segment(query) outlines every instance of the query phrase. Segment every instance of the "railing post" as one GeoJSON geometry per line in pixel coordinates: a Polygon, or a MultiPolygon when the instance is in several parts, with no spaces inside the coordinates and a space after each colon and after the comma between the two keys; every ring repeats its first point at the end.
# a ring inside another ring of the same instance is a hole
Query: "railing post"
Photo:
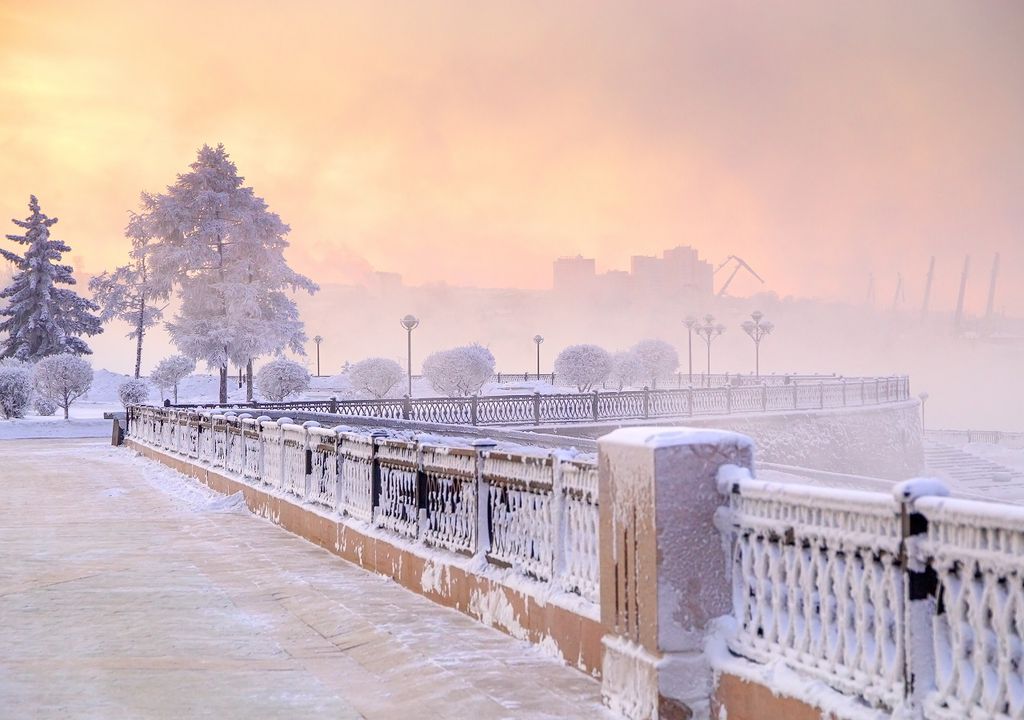
{"type": "Polygon", "coordinates": [[[732,414],[732,386],[727,384],[726,389],[726,414],[732,414]]]}
{"type": "Polygon", "coordinates": [[[382,431],[374,431],[370,433],[371,449],[371,487],[370,522],[371,526],[375,526],[376,517],[379,505],[381,490],[381,475],[378,457],[378,439],[386,436],[386,433],[382,431]]]}
{"type": "Polygon", "coordinates": [[[330,401],[330,413],[335,414],[338,412],[338,401],[336,396],[331,396],[330,401]]]}
{"type": "Polygon", "coordinates": [[[843,405],[845,408],[848,404],[847,399],[847,381],[844,377],[841,381],[842,395],[843,401],[843,405]]]}
{"type": "Polygon", "coordinates": [[[768,386],[766,382],[762,382],[762,412],[766,412],[768,407],[768,386]]]}
{"type": "Polygon", "coordinates": [[[477,425],[478,415],[478,396],[475,394],[470,397],[470,422],[473,426],[477,425]]]}
{"type": "Polygon", "coordinates": [[[860,384],[860,404],[862,407],[865,403],[865,385],[866,381],[861,377],[860,384]]]}
{"type": "Polygon", "coordinates": [[[694,413],[693,400],[694,394],[694,390],[691,384],[687,389],[687,404],[688,416],[692,417],[694,413]]]}
{"type": "Polygon", "coordinates": [[[403,420],[409,420],[411,417],[411,397],[407,394],[403,396],[402,415],[403,420]]]}
{"type": "Polygon", "coordinates": [[[567,526],[566,517],[567,509],[563,493],[562,464],[560,456],[556,453],[551,453],[552,488],[552,515],[554,524],[553,533],[553,543],[552,574],[551,583],[554,588],[562,591],[566,564],[565,555],[567,526]]]}
{"type": "Polygon", "coordinates": [[[489,439],[480,439],[473,441],[472,445],[476,453],[475,461],[476,509],[476,541],[475,556],[480,560],[485,560],[491,546],[490,485],[484,473],[484,465],[486,454],[496,446],[496,442],[489,439]]]}
{"type": "Polygon", "coordinates": [[[643,418],[645,419],[649,418],[650,414],[650,390],[646,385],[643,389],[642,401],[643,413],[643,418]]]}
{"type": "Polygon", "coordinates": [[[824,382],[819,380],[819,409],[824,409],[824,382]]]}
{"type": "Polygon", "coordinates": [[[798,385],[796,380],[794,378],[793,385],[792,399],[793,403],[793,410],[798,410],[798,402],[799,398],[798,393],[798,385]]]}
{"type": "Polygon", "coordinates": [[[539,425],[541,421],[541,395],[539,392],[535,392],[533,398],[533,410],[534,424],[539,425]]]}
{"type": "Polygon", "coordinates": [[[594,421],[598,421],[599,417],[599,391],[595,389],[592,393],[592,417],[594,421]]]}
{"type": "Polygon", "coordinates": [[[606,705],[630,719],[706,717],[713,675],[704,651],[705,635],[714,619],[730,613],[732,588],[723,566],[723,554],[715,519],[726,499],[717,492],[717,475],[722,464],[751,469],[753,461],[753,445],[749,438],[730,432],[683,431],[679,428],[626,428],[599,439],[599,516],[600,609],[603,628],[602,693],[606,705]]]}

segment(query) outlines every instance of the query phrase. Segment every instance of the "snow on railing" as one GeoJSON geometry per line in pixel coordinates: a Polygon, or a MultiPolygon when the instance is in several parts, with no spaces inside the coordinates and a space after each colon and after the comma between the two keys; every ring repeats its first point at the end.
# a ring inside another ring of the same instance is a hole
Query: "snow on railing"
{"type": "Polygon", "coordinates": [[[348,401],[326,400],[252,404],[261,409],[306,411],[386,419],[402,419],[425,422],[462,425],[523,425],[549,423],[592,422],[829,409],[887,404],[911,399],[908,377],[866,378],[816,378],[785,376],[786,382],[779,382],[780,376],[760,383],[741,382],[703,387],[615,392],[489,396],[460,398],[416,398],[348,401]]]}
{"type": "Polygon", "coordinates": [[[778,661],[879,709],[932,719],[975,718],[1024,719],[1024,508],[941,497],[945,490],[932,481],[911,481],[898,486],[893,495],[761,482],[724,476],[719,488],[729,495],[729,506],[723,509],[721,526],[729,544],[736,632],[728,641],[733,653],[760,663],[778,661]]]}
{"type": "Polygon", "coordinates": [[[326,429],[308,422],[302,427],[283,417],[279,421],[205,411],[201,413],[162,408],[133,407],[127,435],[134,440],[186,456],[192,439],[187,430],[195,425],[197,447],[203,448],[194,461],[214,468],[218,460],[218,436],[225,449],[225,470],[252,484],[267,485],[326,510],[427,545],[467,555],[478,555],[485,561],[541,581],[595,603],[599,601],[597,469],[595,463],[553,455],[527,455],[496,451],[492,441],[477,441],[473,447],[451,447],[436,442],[419,442],[387,437],[380,431],[368,434],[326,429]],[[180,436],[175,432],[167,443],[164,427],[186,428],[180,436]]]}

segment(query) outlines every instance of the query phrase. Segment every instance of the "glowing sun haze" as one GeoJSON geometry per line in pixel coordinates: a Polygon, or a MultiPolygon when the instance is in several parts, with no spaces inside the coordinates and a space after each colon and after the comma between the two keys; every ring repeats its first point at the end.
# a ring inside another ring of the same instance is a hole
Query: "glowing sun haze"
{"type": "Polygon", "coordinates": [[[292,226],[290,258],[297,269],[322,282],[358,280],[369,268],[400,272],[409,282],[545,288],[554,256],[579,253],[598,257],[601,267],[625,267],[631,254],[652,254],[677,244],[693,244],[714,262],[733,252],[752,262],[776,292],[860,300],[874,271],[882,298],[902,270],[910,293],[922,284],[929,254],[939,256],[938,299],[948,307],[964,253],[974,255],[973,308],[977,311],[992,253],[1002,251],[1004,268],[998,307],[1024,311],[1024,142],[1024,4],[1017,2],[706,3],[532,2],[29,2],[1,1],[0,12],[0,218],[24,217],[29,193],[36,193],[90,273],[119,263],[125,255],[124,224],[141,190],[160,191],[188,166],[201,144],[223,142],[251,186],[292,226]]]}

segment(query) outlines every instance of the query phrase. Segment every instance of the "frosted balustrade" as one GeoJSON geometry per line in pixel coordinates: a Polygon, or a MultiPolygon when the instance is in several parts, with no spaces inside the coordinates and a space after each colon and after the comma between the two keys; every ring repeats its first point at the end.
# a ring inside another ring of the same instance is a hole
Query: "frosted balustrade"
{"type": "Polygon", "coordinates": [[[427,521],[422,538],[429,544],[455,551],[471,553],[476,546],[477,504],[476,471],[476,452],[472,450],[424,444],[421,450],[421,460],[425,481],[427,521]]]}
{"type": "Polygon", "coordinates": [[[275,421],[262,421],[260,437],[261,441],[261,451],[263,462],[263,473],[261,479],[263,483],[275,488],[282,488],[284,467],[283,462],[283,428],[275,421]]]}
{"type": "Polygon", "coordinates": [[[418,536],[419,513],[418,506],[418,447],[416,443],[397,440],[381,439],[377,441],[376,455],[380,476],[380,495],[375,520],[377,525],[413,539],[418,536]]]}
{"type": "Polygon", "coordinates": [[[283,490],[304,499],[306,492],[306,430],[300,425],[285,423],[281,427],[282,458],[281,485],[283,490]]]}
{"type": "MultiPolygon", "coordinates": [[[[224,434],[225,472],[253,485],[266,485],[342,517],[374,524],[383,529],[437,548],[469,555],[490,548],[483,558],[596,603],[599,599],[597,467],[593,462],[504,453],[367,435],[230,414],[206,416],[214,443],[194,463],[214,468],[218,456],[216,436],[224,434]],[[481,488],[485,488],[483,514],[480,510],[481,488]],[[375,472],[379,482],[376,498],[374,484],[375,472]]],[[[136,421],[129,425],[129,438],[157,446],[163,442],[164,429],[187,426],[189,415],[171,410],[147,408],[134,410],[136,421]]]]}
{"type": "Polygon", "coordinates": [[[598,536],[599,522],[598,489],[598,469],[593,463],[563,461],[558,464],[557,469],[562,495],[565,528],[564,567],[562,586],[566,591],[574,592],[595,603],[599,602],[600,577],[598,536]]]}
{"type": "Polygon", "coordinates": [[[490,557],[505,563],[526,574],[544,580],[551,580],[554,570],[555,544],[555,522],[553,504],[553,477],[550,457],[534,457],[496,452],[489,452],[484,454],[483,475],[489,486],[489,508],[491,527],[490,557]]]}
{"type": "Polygon", "coordinates": [[[228,439],[227,434],[227,423],[223,414],[218,414],[213,416],[213,426],[211,430],[211,434],[214,446],[213,451],[213,465],[216,467],[224,467],[226,463],[228,439]]]}
{"type": "Polygon", "coordinates": [[[200,461],[207,464],[214,465],[214,453],[215,447],[213,433],[213,426],[214,420],[211,414],[207,413],[202,415],[199,421],[198,450],[198,457],[200,461]]]}
{"type": "Polygon", "coordinates": [[[334,431],[318,427],[310,427],[307,440],[310,452],[309,500],[319,505],[333,509],[337,507],[338,467],[338,436],[334,431]]]}
{"type": "Polygon", "coordinates": [[[338,509],[346,515],[370,523],[373,519],[373,464],[374,446],[372,437],[355,433],[344,432],[339,434],[340,474],[338,509]]]}

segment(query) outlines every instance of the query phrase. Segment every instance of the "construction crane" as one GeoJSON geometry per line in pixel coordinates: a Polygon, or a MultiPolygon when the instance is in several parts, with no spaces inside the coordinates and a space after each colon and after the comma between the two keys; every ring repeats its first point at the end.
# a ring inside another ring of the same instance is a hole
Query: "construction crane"
{"type": "Polygon", "coordinates": [[[746,270],[758,280],[762,285],[765,282],[748,263],[741,258],[734,255],[729,255],[714,271],[715,275],[733,260],[736,264],[731,273],[717,293],[719,297],[724,296],[728,288],[740,269],[746,270]]]}

